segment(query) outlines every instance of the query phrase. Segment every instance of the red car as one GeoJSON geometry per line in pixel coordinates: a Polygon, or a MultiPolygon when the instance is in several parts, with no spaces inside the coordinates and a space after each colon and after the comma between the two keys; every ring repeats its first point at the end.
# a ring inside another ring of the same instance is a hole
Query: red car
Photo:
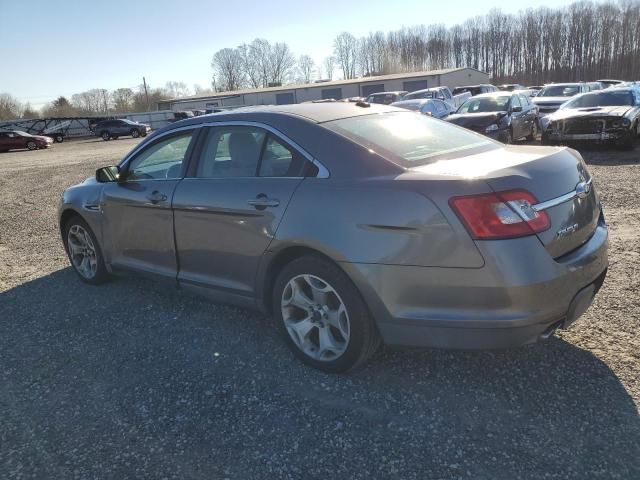
{"type": "Polygon", "coordinates": [[[53,143],[53,139],[49,137],[32,135],[25,132],[15,130],[17,131],[0,131],[0,152],[4,152],[16,149],[24,149],[35,150],[41,148],[48,148],[53,143]]]}

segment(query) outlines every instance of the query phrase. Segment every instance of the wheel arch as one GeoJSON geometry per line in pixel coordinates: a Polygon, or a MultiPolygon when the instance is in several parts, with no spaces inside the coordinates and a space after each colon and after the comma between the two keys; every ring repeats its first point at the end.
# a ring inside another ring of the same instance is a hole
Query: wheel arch
{"type": "Polygon", "coordinates": [[[271,315],[273,306],[272,303],[272,292],[273,286],[278,275],[286,265],[298,258],[306,256],[312,256],[323,259],[330,262],[339,268],[344,271],[340,264],[326,254],[317,249],[307,246],[296,245],[286,247],[270,255],[262,269],[262,273],[259,277],[257,285],[259,289],[257,297],[259,308],[266,314],[271,315]]]}
{"type": "Polygon", "coordinates": [[[87,219],[75,209],[70,207],[65,207],[61,212],[59,216],[59,228],[61,237],[66,250],[66,242],[64,236],[64,230],[65,226],[69,221],[69,220],[75,216],[77,216],[88,224],[89,224],[87,219]]]}

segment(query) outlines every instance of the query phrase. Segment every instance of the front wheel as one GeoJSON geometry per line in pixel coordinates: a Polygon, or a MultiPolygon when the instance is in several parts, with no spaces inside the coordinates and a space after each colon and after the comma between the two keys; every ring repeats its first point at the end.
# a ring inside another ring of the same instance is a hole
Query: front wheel
{"type": "Polygon", "coordinates": [[[105,141],[107,141],[111,139],[111,136],[109,132],[107,131],[103,131],[101,134],[102,139],[105,141]]]}
{"type": "Polygon", "coordinates": [[[138,138],[140,136],[140,132],[136,129],[132,129],[130,133],[132,138],[138,138]]]}
{"type": "Polygon", "coordinates": [[[377,351],[381,344],[380,336],[364,302],[356,288],[346,274],[332,262],[319,257],[305,256],[292,261],[281,271],[276,280],[272,298],[273,312],[284,340],[296,356],[305,363],[325,372],[336,373],[344,372],[364,363],[377,351]]]}
{"type": "Polygon", "coordinates": [[[26,145],[29,151],[30,150],[36,150],[37,148],[37,144],[35,142],[31,141],[28,141],[26,145]]]}
{"type": "Polygon", "coordinates": [[[56,135],[54,139],[56,143],[61,143],[65,140],[64,139],[63,135],[56,135]]]}
{"type": "Polygon", "coordinates": [[[96,238],[91,229],[85,221],[78,216],[73,216],[65,225],[63,238],[66,251],[71,264],[78,275],[83,282],[96,285],[102,283],[108,279],[109,275],[106,269],[100,247],[96,238]]]}

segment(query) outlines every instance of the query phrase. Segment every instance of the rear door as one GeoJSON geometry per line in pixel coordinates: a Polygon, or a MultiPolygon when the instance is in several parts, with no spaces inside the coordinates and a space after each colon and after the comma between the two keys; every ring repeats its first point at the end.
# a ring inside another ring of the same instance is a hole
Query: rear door
{"type": "Polygon", "coordinates": [[[173,202],[175,218],[175,233],[180,269],[177,280],[184,286],[205,287],[211,294],[222,293],[253,299],[255,284],[255,277],[260,259],[271,242],[294,191],[313,166],[298,149],[281,136],[256,126],[235,124],[212,127],[204,132],[197,156],[198,162],[176,189],[173,202]]]}
{"type": "Polygon", "coordinates": [[[122,173],[124,180],[119,182],[105,183],[101,205],[103,216],[103,241],[107,261],[116,269],[134,270],[151,274],[158,277],[175,279],[177,272],[171,201],[176,187],[182,177],[186,162],[192,148],[195,130],[184,130],[157,138],[135,154],[123,167],[122,173]]]}

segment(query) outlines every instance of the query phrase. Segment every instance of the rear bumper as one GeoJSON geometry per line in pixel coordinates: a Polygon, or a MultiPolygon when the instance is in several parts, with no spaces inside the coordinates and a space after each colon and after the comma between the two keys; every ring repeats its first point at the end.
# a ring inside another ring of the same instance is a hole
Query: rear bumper
{"type": "Polygon", "coordinates": [[[344,268],[354,280],[365,298],[385,343],[392,345],[465,349],[507,348],[532,343],[550,336],[556,328],[566,328],[586,311],[605,278],[607,266],[607,226],[600,224],[590,239],[578,249],[556,260],[550,257],[535,236],[515,240],[478,242],[478,246],[487,262],[483,268],[440,268],[361,264],[342,264],[344,268]]]}

